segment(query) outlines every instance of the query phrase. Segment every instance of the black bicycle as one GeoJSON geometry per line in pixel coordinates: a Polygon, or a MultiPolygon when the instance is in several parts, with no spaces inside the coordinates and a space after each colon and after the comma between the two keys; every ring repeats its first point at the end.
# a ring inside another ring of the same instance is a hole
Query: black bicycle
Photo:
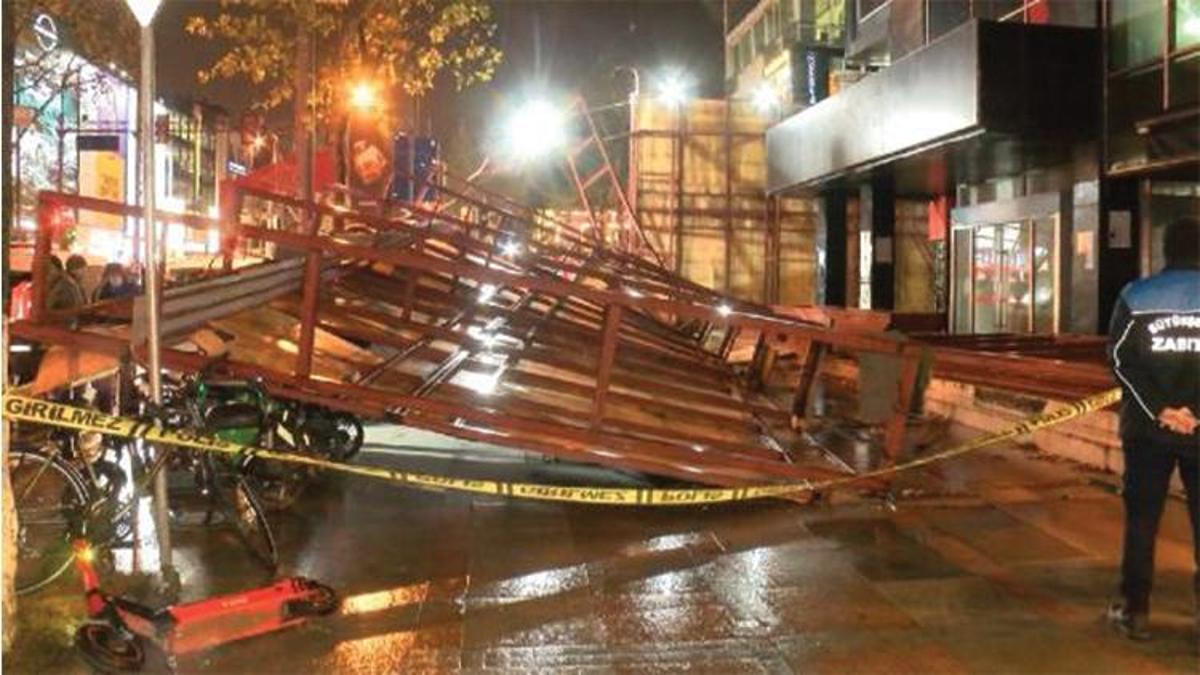
{"type": "MultiPolygon", "coordinates": [[[[54,433],[40,444],[15,446],[10,452],[9,470],[17,516],[18,560],[15,589],[18,594],[31,593],[48,585],[64,573],[73,561],[72,541],[85,536],[99,547],[115,548],[132,544],[134,507],[148,492],[155,475],[164,470],[189,473],[194,489],[189,495],[173,494],[175,501],[187,505],[190,496],[198,496],[205,524],[212,524],[220,513],[224,522],[231,524],[252,556],[273,572],[278,562],[276,543],[264,510],[255,492],[236,466],[199,451],[166,447],[149,459],[148,448],[124,439],[98,439],[94,433],[54,433]],[[101,452],[87,451],[96,442],[104,448],[101,452]],[[131,484],[125,476],[135,477],[131,484]]],[[[175,412],[166,410],[145,419],[175,426],[181,422],[175,412]]]]}

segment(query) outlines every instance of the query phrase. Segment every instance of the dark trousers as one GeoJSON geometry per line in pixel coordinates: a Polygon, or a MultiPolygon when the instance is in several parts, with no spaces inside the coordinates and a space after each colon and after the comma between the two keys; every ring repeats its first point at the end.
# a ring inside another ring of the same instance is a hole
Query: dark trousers
{"type": "Polygon", "coordinates": [[[1126,515],[1121,570],[1120,592],[1130,611],[1143,612],[1148,611],[1153,578],[1156,537],[1167,497],[1171,477],[1178,466],[1185,489],[1191,525],[1196,568],[1194,580],[1198,602],[1200,602],[1200,459],[1196,448],[1172,447],[1151,442],[1125,439],[1123,445],[1125,464],[1123,497],[1126,515]]]}

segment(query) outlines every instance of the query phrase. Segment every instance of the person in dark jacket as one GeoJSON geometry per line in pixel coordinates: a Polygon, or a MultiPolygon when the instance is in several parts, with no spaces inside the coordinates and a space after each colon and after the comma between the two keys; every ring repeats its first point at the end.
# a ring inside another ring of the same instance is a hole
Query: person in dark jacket
{"type": "Polygon", "coordinates": [[[1109,355],[1113,370],[1123,389],[1120,417],[1120,433],[1125,462],[1123,497],[1126,515],[1118,599],[1109,606],[1107,617],[1112,626],[1131,639],[1148,639],[1149,603],[1153,578],[1155,541],[1173,472],[1178,468],[1186,494],[1197,568],[1194,580],[1197,606],[1196,629],[1200,639],[1200,420],[1200,221],[1189,217],[1170,223],[1164,234],[1165,269],[1160,273],[1125,286],[1114,310],[1109,331],[1109,355]]]}
{"type": "Polygon", "coordinates": [[[93,293],[93,302],[109,299],[131,297],[138,294],[138,288],[128,277],[124,267],[119,263],[113,262],[105,265],[100,283],[93,293]]]}
{"type": "MultiPolygon", "coordinates": [[[[51,310],[66,310],[75,308],[86,304],[86,297],[79,279],[81,278],[80,266],[76,256],[69,257],[68,264],[65,269],[61,261],[56,256],[51,256],[48,263],[46,281],[48,290],[45,300],[47,308],[51,310]]],[[[85,260],[82,267],[86,267],[85,260]]]]}

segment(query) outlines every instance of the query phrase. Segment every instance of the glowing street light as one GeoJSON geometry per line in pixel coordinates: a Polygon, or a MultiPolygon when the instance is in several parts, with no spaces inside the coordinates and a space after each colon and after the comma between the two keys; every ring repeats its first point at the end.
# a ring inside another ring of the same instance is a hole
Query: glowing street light
{"type": "Polygon", "coordinates": [[[780,103],[780,99],[775,89],[766,82],[761,82],[754,91],[751,98],[753,104],[758,111],[763,114],[769,114],[776,110],[780,103]]]}
{"type": "Polygon", "coordinates": [[[134,15],[140,26],[144,27],[148,27],[151,23],[161,3],[161,0],[125,0],[126,4],[134,15]]]}
{"type": "Polygon", "coordinates": [[[565,114],[546,100],[535,99],[522,104],[510,117],[504,129],[506,147],[510,155],[521,160],[530,160],[541,156],[565,144],[567,135],[565,114]]]}
{"type": "Polygon", "coordinates": [[[691,97],[692,82],[684,72],[676,70],[668,73],[658,81],[658,96],[663,103],[673,108],[682,107],[691,97]]]}
{"type": "Polygon", "coordinates": [[[354,84],[351,88],[349,102],[352,107],[361,111],[369,110],[375,106],[377,101],[376,88],[371,82],[361,81],[354,84]]]}
{"type": "Polygon", "coordinates": [[[1192,36],[1200,36],[1200,16],[1191,16],[1181,22],[1181,31],[1192,36]]]}
{"type": "Polygon", "coordinates": [[[501,251],[504,256],[512,258],[521,254],[522,250],[520,243],[514,240],[508,240],[501,244],[501,251]]]}

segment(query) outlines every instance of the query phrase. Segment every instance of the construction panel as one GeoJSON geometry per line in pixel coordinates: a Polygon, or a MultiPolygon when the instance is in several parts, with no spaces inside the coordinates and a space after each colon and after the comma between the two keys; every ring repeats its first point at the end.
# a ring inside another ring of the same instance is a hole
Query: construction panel
{"type": "Polygon", "coordinates": [[[655,100],[639,101],[637,120],[638,216],[675,270],[692,281],[747,300],[796,304],[811,302],[815,271],[811,249],[815,220],[814,201],[805,199],[785,199],[776,213],[765,196],[766,162],[764,136],[767,120],[746,101],[694,100],[675,110],[655,100]],[[780,246],[769,245],[771,227],[795,230],[785,237],[780,230],[780,246]],[[791,281],[768,283],[769,274],[789,275],[791,281]],[[767,298],[767,289],[773,286],[787,292],[776,298],[767,298]]]}

